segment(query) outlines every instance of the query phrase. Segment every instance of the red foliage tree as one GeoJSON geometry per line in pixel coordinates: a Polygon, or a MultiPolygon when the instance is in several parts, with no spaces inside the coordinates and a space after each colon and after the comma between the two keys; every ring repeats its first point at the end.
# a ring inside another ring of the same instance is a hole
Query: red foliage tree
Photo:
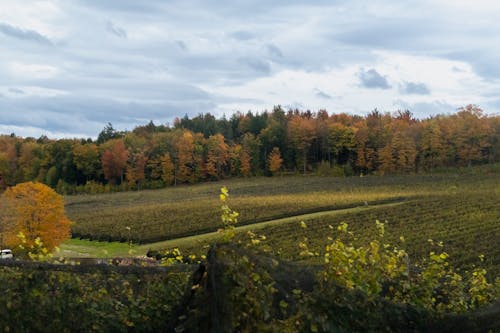
{"type": "Polygon", "coordinates": [[[110,148],[105,150],[101,158],[102,166],[104,174],[106,180],[112,184],[116,184],[117,180],[123,183],[123,178],[128,158],[128,152],[122,140],[118,139],[110,143],[110,148]]]}

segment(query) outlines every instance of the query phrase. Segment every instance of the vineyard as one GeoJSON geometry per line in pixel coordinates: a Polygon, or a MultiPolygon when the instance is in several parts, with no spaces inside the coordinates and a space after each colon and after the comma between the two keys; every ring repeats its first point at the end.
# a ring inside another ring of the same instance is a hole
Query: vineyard
{"type": "MultiPolygon", "coordinates": [[[[393,241],[404,235],[405,241],[404,246],[412,257],[420,257],[441,242],[454,264],[468,268],[478,263],[478,255],[482,254],[486,256],[485,265],[492,274],[497,274],[500,270],[498,239],[500,235],[500,204],[500,173],[497,165],[456,173],[391,177],[356,177],[350,178],[308,177],[261,178],[249,180],[240,179],[221,182],[232,190],[231,207],[240,213],[238,226],[255,224],[256,233],[266,236],[266,242],[275,254],[279,254],[284,259],[299,260],[297,243],[307,237],[309,246],[319,253],[333,227],[344,221],[360,236],[356,242],[362,242],[373,235],[375,219],[386,222],[388,240],[393,241]],[[300,219],[293,216],[319,212],[306,220],[308,228],[300,228],[300,219]],[[329,214],[338,210],[352,207],[359,207],[355,212],[329,214]],[[283,223],[271,223],[274,219],[292,217],[283,223]],[[265,224],[261,221],[272,221],[265,224]]],[[[211,183],[163,190],[67,197],[67,213],[76,223],[73,227],[73,237],[105,241],[114,240],[141,242],[143,248],[151,247],[158,250],[158,245],[150,243],[171,239],[168,247],[180,247],[184,252],[202,254],[213,237],[199,241],[174,241],[180,236],[194,236],[221,228],[219,223],[220,207],[216,199],[221,183],[211,183]],[[132,228],[129,235],[127,227],[132,228]]],[[[245,238],[245,231],[238,237],[245,238]]]]}
{"type": "Polygon", "coordinates": [[[66,211],[71,219],[76,222],[72,230],[74,237],[101,240],[123,240],[128,237],[127,226],[133,230],[132,236],[134,241],[146,243],[217,230],[218,226],[213,222],[218,220],[219,208],[216,199],[220,186],[225,185],[233,192],[232,206],[241,214],[240,225],[253,223],[312,212],[332,210],[363,205],[427,196],[449,191],[455,185],[475,187],[478,182],[490,182],[486,176],[470,176],[459,179],[451,175],[437,175],[435,176],[367,177],[339,178],[327,177],[304,177],[260,178],[248,180],[233,180],[216,183],[148,191],[93,195],[71,196],[67,197],[66,211]]]}
{"type": "Polygon", "coordinates": [[[402,204],[372,209],[351,214],[342,214],[338,216],[314,219],[307,221],[307,228],[302,228],[300,223],[290,223],[286,225],[270,226],[259,230],[259,234],[266,235],[270,247],[274,249],[284,258],[294,260],[300,259],[299,250],[296,244],[306,236],[313,252],[320,252],[326,242],[326,235],[335,235],[330,226],[336,226],[343,222],[348,223],[349,227],[360,238],[353,240],[354,244],[363,244],[376,233],[375,224],[376,219],[385,222],[387,232],[386,236],[388,241],[394,243],[398,242],[400,236],[404,236],[404,243],[400,245],[408,250],[410,258],[421,258],[436,247],[441,241],[443,245],[442,249],[450,254],[452,262],[457,266],[468,267],[474,264],[479,264],[478,254],[484,254],[487,258],[483,265],[494,274],[498,274],[500,266],[500,250],[498,243],[500,232],[498,196],[465,196],[432,197],[408,202],[402,204]]]}
{"type": "Polygon", "coordinates": [[[164,190],[66,197],[66,208],[75,223],[72,227],[74,239],[61,247],[68,249],[79,242],[109,254],[114,258],[108,265],[97,264],[68,265],[6,260],[0,267],[4,314],[0,316],[0,325],[8,330],[14,328],[29,331],[69,331],[77,326],[81,331],[202,332],[272,331],[286,332],[401,331],[428,332],[475,332],[496,331],[499,327],[500,266],[498,241],[500,232],[500,173],[497,166],[468,169],[464,172],[392,177],[360,177],[352,178],[306,177],[260,178],[256,180],[237,179],[223,182],[230,188],[230,196],[221,183],[187,186],[164,190]],[[154,257],[165,256],[160,262],[150,258],[115,258],[126,253],[130,256],[141,255],[155,249],[154,257]],[[29,318],[24,318],[26,306],[40,304],[31,310],[29,318]],[[47,316],[53,319],[46,327],[40,325],[47,316]],[[123,243],[96,240],[110,240],[116,237],[123,243]],[[223,227],[222,233],[210,232],[223,227]]]}
{"type": "Polygon", "coordinates": [[[494,41],[500,30],[500,1],[265,1],[0,0],[0,115],[0,333],[362,333],[500,333],[500,63],[500,49],[494,41]]]}

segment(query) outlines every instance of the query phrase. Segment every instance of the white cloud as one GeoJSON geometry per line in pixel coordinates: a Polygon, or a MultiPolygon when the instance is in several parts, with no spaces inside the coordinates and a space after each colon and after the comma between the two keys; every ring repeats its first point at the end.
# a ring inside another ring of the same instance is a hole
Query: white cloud
{"type": "MultiPolygon", "coordinates": [[[[500,83],[487,83],[472,70],[471,66],[459,61],[389,52],[377,52],[377,61],[373,63],[377,70],[389,76],[392,82],[399,83],[395,87],[379,90],[364,89],[358,85],[359,68],[369,64],[350,65],[324,72],[310,72],[285,70],[268,77],[260,78],[239,86],[216,87],[218,93],[235,98],[242,97],[249,99],[247,103],[239,101],[219,104],[224,111],[252,109],[262,110],[276,104],[287,105],[294,105],[299,102],[314,110],[322,108],[337,112],[345,112],[364,113],[375,108],[390,111],[400,108],[416,107],[419,118],[439,112],[451,112],[461,105],[491,101],[491,97],[485,97],[484,93],[500,89],[500,83]],[[429,90],[424,94],[402,95],[398,86],[412,82],[411,79],[429,90]],[[330,92],[335,98],[326,99],[320,95],[310,93],[317,90],[330,92]],[[428,106],[428,114],[424,111],[428,106]]],[[[211,87],[205,87],[209,92],[211,87]]]]}
{"type": "Polygon", "coordinates": [[[12,62],[7,65],[7,67],[11,75],[15,77],[22,77],[30,79],[48,79],[52,78],[56,76],[60,73],[59,69],[51,65],[41,64],[29,64],[17,62],[12,62]]]}
{"type": "Polygon", "coordinates": [[[64,37],[66,35],[64,30],[58,24],[60,19],[64,17],[64,9],[59,6],[59,1],[2,1],[0,4],[0,22],[4,22],[13,26],[35,31],[42,35],[57,39],[64,37]]]}
{"type": "Polygon", "coordinates": [[[79,133],[94,137],[108,121],[129,128],[151,119],[164,122],[186,113],[223,112],[270,109],[277,104],[302,107],[314,110],[325,108],[333,112],[365,113],[373,109],[390,110],[405,107],[415,108],[420,116],[472,103],[487,106],[486,113],[498,112],[500,106],[497,97],[500,86],[500,36],[499,5],[493,1],[479,0],[475,2],[443,0],[433,1],[335,1],[317,0],[308,2],[292,1],[161,1],[26,0],[0,2],[0,94],[1,126],[37,128],[27,117],[16,117],[43,111],[49,118],[42,125],[49,133],[79,133]],[[361,73],[370,74],[381,89],[367,89],[359,86],[361,73]],[[74,123],[86,124],[75,128],[74,123]]]}

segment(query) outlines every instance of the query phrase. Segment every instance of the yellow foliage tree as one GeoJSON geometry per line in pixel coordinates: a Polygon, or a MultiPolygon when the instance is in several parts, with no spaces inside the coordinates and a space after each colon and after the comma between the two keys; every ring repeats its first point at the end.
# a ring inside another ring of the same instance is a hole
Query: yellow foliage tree
{"type": "Polygon", "coordinates": [[[228,163],[230,159],[229,148],[227,144],[225,143],[224,136],[220,134],[216,134],[209,137],[207,147],[208,151],[207,155],[207,159],[205,167],[208,175],[215,177],[219,180],[222,176],[222,170],[228,163]]]}
{"type": "Polygon", "coordinates": [[[194,182],[196,177],[194,173],[195,163],[194,155],[195,147],[194,137],[192,132],[185,130],[180,137],[176,140],[175,144],[175,148],[178,162],[177,169],[178,167],[177,178],[181,183],[187,182],[194,182]]]}
{"type": "Polygon", "coordinates": [[[271,153],[269,154],[268,159],[268,163],[269,171],[274,175],[280,170],[283,162],[283,160],[280,153],[279,148],[275,147],[274,147],[271,153]]]}
{"type": "MultiPolygon", "coordinates": [[[[303,172],[306,173],[307,163],[307,156],[312,143],[317,137],[315,130],[315,123],[313,118],[299,116],[297,115],[290,119],[288,123],[288,134],[290,142],[298,151],[302,153],[303,172]]],[[[300,158],[299,155],[296,157],[300,158]]]]}
{"type": "Polygon", "coordinates": [[[70,236],[70,226],[71,222],[66,216],[64,212],[64,202],[62,197],[49,187],[40,183],[26,182],[7,189],[3,194],[1,200],[4,210],[0,222],[0,229],[2,232],[2,245],[13,248],[20,245],[21,241],[17,236],[20,232],[24,234],[26,238],[26,246],[33,246],[38,237],[44,244],[47,249],[51,250],[70,236]]]}
{"type": "Polygon", "coordinates": [[[172,183],[176,184],[175,177],[175,166],[168,152],[161,157],[161,171],[162,169],[161,177],[164,182],[168,185],[171,185],[172,183]]]}

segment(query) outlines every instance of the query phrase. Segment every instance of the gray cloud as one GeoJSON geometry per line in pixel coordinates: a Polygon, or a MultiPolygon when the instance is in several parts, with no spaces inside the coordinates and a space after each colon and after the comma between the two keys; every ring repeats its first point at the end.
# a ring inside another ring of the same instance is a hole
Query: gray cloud
{"type": "Polygon", "coordinates": [[[276,46],[272,44],[267,44],[266,47],[267,51],[271,57],[276,58],[282,58],[283,56],[283,54],[281,50],[276,46]]]}
{"type": "Polygon", "coordinates": [[[487,114],[500,116],[500,99],[493,99],[493,100],[483,103],[480,105],[479,105],[485,112],[487,114]]]}
{"type": "Polygon", "coordinates": [[[262,73],[266,74],[270,73],[271,69],[270,64],[266,61],[262,59],[255,57],[243,57],[245,58],[240,58],[239,61],[240,62],[246,65],[256,71],[262,73]]]}
{"type": "Polygon", "coordinates": [[[255,39],[255,35],[251,32],[243,30],[239,30],[241,31],[236,31],[230,34],[232,38],[236,38],[235,39],[244,41],[253,39],[254,37],[255,39]]]}
{"type": "Polygon", "coordinates": [[[305,109],[305,105],[303,103],[294,101],[293,103],[287,104],[283,106],[285,110],[292,109],[292,110],[295,109],[303,110],[305,109]]]}
{"type": "Polygon", "coordinates": [[[186,51],[188,50],[186,43],[181,40],[176,40],[175,43],[181,50],[186,51]]]}
{"type": "Polygon", "coordinates": [[[33,30],[26,30],[16,27],[10,25],[5,23],[0,23],[0,32],[10,37],[22,40],[34,41],[41,44],[52,45],[51,41],[46,37],[39,33],[33,30]]]}
{"type": "Polygon", "coordinates": [[[240,103],[244,104],[248,103],[255,104],[264,104],[265,102],[264,100],[256,98],[238,97],[234,97],[222,95],[214,95],[214,101],[217,103],[230,103],[235,104],[240,103]]]}
{"type": "Polygon", "coordinates": [[[120,1],[112,0],[106,1],[84,0],[76,0],[80,3],[86,7],[92,7],[107,11],[114,11],[128,13],[135,13],[154,12],[158,10],[161,6],[164,1],[160,0],[148,0],[147,2],[132,0],[118,0],[120,1]]]}
{"type": "Polygon", "coordinates": [[[403,82],[399,87],[399,91],[403,94],[410,94],[425,95],[429,95],[430,91],[428,87],[423,83],[411,82],[403,82]]]}
{"type": "Polygon", "coordinates": [[[376,20],[365,22],[356,22],[345,29],[333,34],[333,38],[344,43],[365,47],[388,48],[402,50],[420,48],[426,48],[433,43],[435,34],[439,23],[419,17],[417,18],[388,18],[384,20],[376,20]]]}
{"type": "Polygon", "coordinates": [[[323,99],[332,99],[332,96],[318,89],[314,89],[315,96],[323,99]]]}
{"type": "Polygon", "coordinates": [[[18,88],[9,88],[9,90],[8,91],[15,94],[23,94],[26,93],[22,90],[18,88]]]}
{"type": "MultiPolygon", "coordinates": [[[[299,72],[307,80],[334,72],[359,68],[358,84],[348,84],[338,92],[334,88],[321,86],[325,91],[314,89],[316,82],[304,82],[304,90],[292,99],[278,102],[291,103],[290,107],[315,108],[303,102],[311,98],[336,110],[357,112],[371,101],[354,105],[349,97],[363,92],[360,88],[383,89],[395,88],[385,92],[376,103],[380,105],[391,105],[393,99],[404,98],[408,94],[417,94],[428,104],[410,105],[423,113],[447,111],[457,91],[450,93],[436,90],[442,101],[433,101],[428,86],[411,77],[399,78],[396,63],[389,64],[393,69],[390,78],[377,71],[379,64],[395,55],[422,56],[428,59],[455,60],[469,64],[480,77],[485,88],[469,94],[477,98],[474,102],[499,110],[500,104],[484,102],[495,98],[486,95],[498,91],[500,76],[498,36],[500,25],[494,12],[474,5],[474,10],[459,12],[456,7],[415,1],[390,3],[386,0],[377,0],[375,4],[367,1],[315,0],[308,2],[297,0],[280,0],[269,3],[256,0],[235,1],[225,0],[190,1],[170,0],[111,0],[107,1],[85,0],[63,1],[48,0],[43,3],[57,9],[44,13],[41,4],[37,23],[46,26],[48,31],[58,31],[53,40],[34,30],[25,30],[21,14],[14,23],[0,23],[0,44],[6,45],[0,53],[0,87],[6,96],[0,99],[1,123],[13,126],[43,126],[55,133],[69,132],[95,134],[109,121],[131,128],[151,119],[158,121],[189,113],[232,109],[239,103],[262,109],[271,108],[277,97],[271,95],[272,87],[265,91],[246,91],[236,96],[239,86],[253,87],[256,79],[281,85],[281,78],[299,72]],[[33,94],[48,95],[52,91],[66,94],[54,97],[34,97],[33,94]],[[8,87],[21,88],[27,92],[19,95],[8,87]],[[227,91],[228,96],[211,94],[207,92],[227,91]],[[342,98],[343,105],[336,104],[342,98]]],[[[464,69],[464,76],[468,74],[468,65],[456,65],[464,69]]],[[[459,90],[463,83],[457,82],[459,90]]]]}
{"type": "Polygon", "coordinates": [[[367,71],[366,72],[363,68],[361,71],[358,75],[360,82],[361,86],[365,88],[374,89],[378,88],[379,89],[390,89],[391,87],[388,82],[385,76],[383,76],[376,71],[376,70],[372,68],[367,71]]]}
{"type": "Polygon", "coordinates": [[[106,27],[107,31],[120,38],[122,38],[126,39],[127,37],[127,32],[122,28],[117,26],[110,21],[109,20],[106,24],[106,27]]]}
{"type": "Polygon", "coordinates": [[[0,125],[7,126],[25,126],[43,128],[51,132],[72,133],[79,133],[89,136],[95,137],[105,124],[109,121],[123,129],[131,129],[139,124],[143,124],[149,120],[153,120],[159,123],[165,123],[171,121],[176,117],[188,113],[191,117],[201,112],[214,111],[215,103],[210,100],[191,101],[187,100],[154,102],[141,101],[121,102],[102,98],[68,95],[67,96],[45,97],[30,97],[11,99],[5,98],[0,101],[0,108],[11,110],[8,114],[2,115],[0,125]]]}
{"type": "Polygon", "coordinates": [[[500,52],[483,52],[477,48],[477,50],[461,51],[457,52],[453,52],[447,55],[451,59],[453,59],[466,62],[470,64],[476,73],[488,79],[500,79],[500,66],[498,66],[498,55],[500,52]]]}
{"type": "Polygon", "coordinates": [[[500,47],[492,40],[497,40],[500,27],[497,8],[482,4],[470,8],[466,5],[431,5],[425,2],[411,1],[400,3],[387,12],[383,10],[372,11],[359,7],[360,13],[354,15],[344,27],[333,32],[331,38],[344,44],[364,49],[392,50],[402,52],[419,53],[438,58],[463,61],[471,65],[477,74],[487,79],[500,79],[500,67],[497,60],[500,53],[500,47]],[[471,22],[470,25],[463,25],[464,21],[471,22]],[[393,15],[395,11],[402,15],[393,15]]]}

